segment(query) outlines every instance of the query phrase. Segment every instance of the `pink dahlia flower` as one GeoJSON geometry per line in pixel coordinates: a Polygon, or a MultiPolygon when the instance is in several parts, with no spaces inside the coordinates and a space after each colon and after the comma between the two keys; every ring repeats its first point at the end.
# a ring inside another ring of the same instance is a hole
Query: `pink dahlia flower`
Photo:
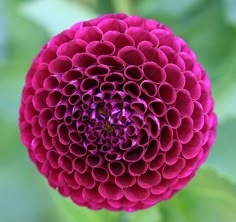
{"type": "Polygon", "coordinates": [[[196,56],[183,39],[174,35],[171,29],[156,21],[135,16],[129,16],[122,14],[115,14],[100,17],[89,21],[77,23],[69,29],[52,38],[41,50],[35,59],[26,77],[26,83],[23,90],[20,112],[20,128],[22,141],[28,149],[29,155],[41,174],[47,178],[49,185],[58,190],[61,195],[69,197],[78,205],[97,210],[103,208],[116,211],[122,210],[131,211],[147,208],[163,200],[167,200],[175,193],[186,185],[194,176],[197,170],[207,157],[216,135],[217,118],[213,110],[214,104],[212,96],[209,78],[203,68],[198,62],[196,56]]]}

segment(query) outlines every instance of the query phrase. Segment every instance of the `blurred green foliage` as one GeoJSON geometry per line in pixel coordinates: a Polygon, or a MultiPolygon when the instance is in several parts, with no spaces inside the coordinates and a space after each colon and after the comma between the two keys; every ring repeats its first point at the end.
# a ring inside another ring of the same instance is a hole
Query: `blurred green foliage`
{"type": "Polygon", "coordinates": [[[141,221],[162,222],[236,222],[236,165],[235,161],[236,153],[236,145],[234,135],[236,131],[236,73],[235,69],[236,59],[236,0],[230,0],[95,0],[0,0],[0,153],[0,221],[13,222],[19,221],[34,222],[60,222],[92,221],[101,222],[105,221],[112,222],[137,222],[141,221]],[[48,41],[50,37],[67,28],[77,21],[90,19],[104,13],[122,12],[130,14],[137,14],[147,18],[153,18],[173,28],[176,34],[184,38],[196,53],[199,60],[207,70],[212,80],[213,92],[216,104],[216,109],[219,119],[218,137],[207,161],[197,174],[193,181],[183,190],[176,194],[171,200],[159,204],[149,209],[130,214],[122,212],[116,213],[105,211],[93,211],[75,206],[69,199],[63,198],[53,190],[49,188],[44,178],[38,174],[35,168],[28,158],[27,152],[20,141],[19,132],[17,123],[21,92],[24,82],[25,75],[33,59],[44,43],[48,41]]]}

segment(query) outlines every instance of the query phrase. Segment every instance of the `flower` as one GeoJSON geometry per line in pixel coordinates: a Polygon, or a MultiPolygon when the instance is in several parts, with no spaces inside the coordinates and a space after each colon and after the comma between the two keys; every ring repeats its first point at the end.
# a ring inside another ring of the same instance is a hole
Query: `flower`
{"type": "Polygon", "coordinates": [[[167,200],[175,193],[184,187],[194,176],[197,170],[207,157],[216,135],[217,118],[213,110],[214,104],[211,92],[210,81],[202,66],[198,62],[196,56],[183,39],[174,35],[172,30],[159,22],[149,19],[144,19],[138,16],[128,16],[124,14],[114,14],[102,16],[89,21],[77,23],[69,29],[52,38],[41,50],[34,60],[26,78],[26,83],[23,90],[20,111],[20,128],[22,141],[28,149],[29,155],[41,174],[47,178],[49,185],[58,190],[61,195],[69,197],[78,205],[97,210],[103,208],[116,211],[122,210],[129,211],[134,211],[147,208],[163,200],[167,200]]]}

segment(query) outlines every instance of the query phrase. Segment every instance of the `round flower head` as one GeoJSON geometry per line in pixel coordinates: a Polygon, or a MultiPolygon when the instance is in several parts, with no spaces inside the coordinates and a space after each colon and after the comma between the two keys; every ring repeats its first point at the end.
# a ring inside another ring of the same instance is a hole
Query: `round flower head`
{"type": "Polygon", "coordinates": [[[26,77],[26,83],[23,90],[20,112],[20,124],[21,138],[24,144],[28,149],[30,158],[34,162],[38,169],[48,180],[49,185],[58,190],[61,195],[69,197],[78,205],[97,210],[100,209],[134,211],[152,206],[160,201],[169,199],[172,195],[185,186],[194,176],[197,170],[206,159],[210,149],[215,139],[217,119],[213,109],[214,104],[212,96],[209,78],[203,68],[198,62],[196,56],[183,39],[174,35],[171,29],[156,21],[135,16],[129,16],[122,14],[114,14],[104,16],[85,22],[80,22],[51,39],[41,50],[35,59],[26,77]]]}

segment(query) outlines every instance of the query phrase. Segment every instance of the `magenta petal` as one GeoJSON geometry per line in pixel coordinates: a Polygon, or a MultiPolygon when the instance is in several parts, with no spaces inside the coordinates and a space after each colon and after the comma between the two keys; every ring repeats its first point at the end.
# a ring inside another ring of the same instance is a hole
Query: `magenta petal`
{"type": "Polygon", "coordinates": [[[149,168],[151,168],[149,169],[155,171],[157,170],[165,163],[165,159],[166,159],[164,154],[157,154],[159,155],[155,156],[155,158],[151,160],[149,168]]]}
{"type": "MultiPolygon", "coordinates": [[[[137,99],[137,100],[131,103],[131,108],[138,114],[144,115],[142,114],[146,113],[147,109],[147,105],[144,100],[140,99],[137,99]]],[[[130,87],[129,87],[129,84],[128,87],[129,89],[126,90],[129,90],[127,91],[132,90],[130,93],[133,93],[134,94],[139,92],[136,92],[135,88],[133,89],[132,89],[129,88],[132,87],[133,86],[133,82],[130,87]],[[132,92],[133,90],[134,90],[134,92],[132,92]]]]}
{"type": "Polygon", "coordinates": [[[186,161],[184,159],[180,158],[179,158],[177,162],[173,165],[165,165],[165,167],[163,169],[163,177],[167,179],[172,179],[176,177],[181,171],[184,168],[185,164],[186,161]]]}
{"type": "MultiPolygon", "coordinates": [[[[36,72],[32,79],[32,85],[34,89],[39,89],[43,87],[44,85],[45,80],[47,82],[49,78],[50,79],[51,75],[50,77],[50,72],[48,71],[46,66],[44,66],[36,72]]],[[[54,80],[49,81],[51,82],[55,82],[56,81],[54,80]]],[[[55,83],[53,84],[56,85],[55,83]]]]}
{"type": "Polygon", "coordinates": [[[92,154],[89,154],[86,159],[86,164],[91,167],[98,167],[102,165],[102,161],[103,161],[101,156],[92,154]]]}
{"type": "Polygon", "coordinates": [[[147,145],[149,141],[149,137],[148,130],[144,128],[141,128],[139,131],[138,137],[137,139],[137,143],[139,146],[143,146],[147,145]]]}
{"type": "Polygon", "coordinates": [[[83,40],[89,43],[89,42],[93,41],[97,41],[101,40],[102,36],[102,33],[101,32],[97,27],[93,26],[91,27],[84,27],[78,30],[75,35],[75,38],[83,40]]]}
{"type": "Polygon", "coordinates": [[[125,170],[125,167],[123,163],[118,161],[115,161],[108,163],[108,168],[111,174],[111,175],[115,176],[119,176],[123,174],[125,170]]]}
{"type": "Polygon", "coordinates": [[[127,25],[124,21],[111,18],[107,18],[109,19],[106,19],[102,21],[98,24],[98,26],[103,32],[104,33],[105,33],[111,30],[112,27],[112,30],[116,31],[121,32],[121,33],[125,31],[127,27],[127,25]]]}
{"type": "Polygon", "coordinates": [[[115,50],[114,46],[111,42],[107,41],[100,42],[98,41],[94,41],[90,43],[89,43],[86,48],[87,52],[97,56],[102,55],[109,55],[113,54],[114,50],[115,50]]]}
{"type": "Polygon", "coordinates": [[[187,117],[186,117],[182,119],[182,122],[179,128],[177,128],[177,136],[180,142],[184,144],[190,141],[193,135],[193,122],[191,118],[187,117]]]}
{"type": "Polygon", "coordinates": [[[160,138],[160,142],[161,150],[166,151],[170,149],[173,143],[173,131],[171,127],[167,125],[163,125],[161,129],[160,138]]]}
{"type": "Polygon", "coordinates": [[[130,80],[134,81],[138,81],[142,79],[144,74],[143,73],[143,72],[139,67],[134,65],[131,65],[127,67],[126,68],[124,72],[125,77],[130,80]]]}
{"type": "Polygon", "coordinates": [[[100,87],[100,91],[103,93],[111,93],[111,94],[115,91],[116,87],[116,84],[111,82],[104,82],[102,83],[101,83],[100,87]]]}
{"type": "Polygon", "coordinates": [[[107,82],[115,82],[121,84],[123,84],[125,80],[124,76],[121,74],[117,72],[112,72],[114,73],[110,73],[110,74],[105,76],[104,80],[107,82]]]}
{"type": "Polygon", "coordinates": [[[57,51],[57,55],[60,56],[67,56],[71,58],[75,55],[74,54],[78,53],[79,52],[81,53],[85,51],[86,43],[85,41],[78,39],[74,39],[76,40],[73,40],[67,43],[64,43],[58,47],[57,51]]]}
{"type": "Polygon", "coordinates": [[[166,77],[166,81],[171,84],[174,88],[181,89],[182,89],[184,85],[186,80],[180,69],[177,65],[171,64],[169,64],[165,66],[166,77]]]}
{"type": "Polygon", "coordinates": [[[151,43],[156,44],[156,38],[152,36],[149,32],[144,30],[143,28],[137,27],[131,27],[126,30],[126,33],[131,36],[134,40],[136,45],[137,45],[141,42],[145,40],[146,41],[153,42],[151,43]]]}
{"type": "Polygon", "coordinates": [[[153,113],[158,117],[164,116],[166,113],[167,109],[165,104],[159,99],[154,99],[156,100],[152,100],[149,104],[149,110],[153,113]]]}
{"type": "Polygon", "coordinates": [[[55,75],[50,75],[52,76],[49,76],[44,80],[43,85],[44,88],[50,91],[51,90],[52,90],[58,87],[60,82],[60,78],[59,77],[55,75]]]}
{"type": "Polygon", "coordinates": [[[152,97],[156,96],[157,92],[158,91],[156,86],[153,82],[149,80],[146,80],[142,82],[140,86],[141,89],[144,94],[150,97],[152,97]]]}
{"type": "Polygon", "coordinates": [[[117,31],[108,31],[108,32],[104,34],[103,39],[111,42],[115,45],[116,49],[118,50],[126,46],[133,46],[134,44],[134,40],[128,35],[121,33],[117,31]]]}
{"type": "Polygon", "coordinates": [[[165,116],[168,123],[172,128],[178,128],[180,126],[181,122],[182,121],[181,116],[179,112],[176,108],[170,108],[167,112],[166,116],[165,116]]]}
{"type": "Polygon", "coordinates": [[[118,54],[123,61],[130,65],[140,65],[144,63],[145,59],[144,55],[140,51],[135,48],[130,46],[125,46],[127,47],[122,48],[119,52],[118,54]]]}
{"type": "Polygon", "coordinates": [[[145,75],[147,79],[151,80],[156,83],[160,83],[164,82],[166,78],[166,74],[164,70],[159,66],[156,63],[152,62],[146,62],[143,66],[144,75],[145,75]]]}
{"type": "Polygon", "coordinates": [[[137,202],[132,202],[128,200],[124,197],[119,200],[107,200],[108,203],[115,208],[128,207],[133,207],[136,203],[137,202]]]}
{"type": "Polygon", "coordinates": [[[190,141],[186,144],[183,144],[182,151],[183,156],[187,159],[189,159],[193,158],[201,151],[202,135],[200,132],[195,132],[193,135],[193,136],[190,141]]]}
{"type": "Polygon", "coordinates": [[[104,65],[108,66],[109,68],[117,71],[118,70],[123,70],[124,68],[124,61],[117,56],[101,55],[98,59],[98,63],[104,65]]]}
{"type": "Polygon", "coordinates": [[[82,174],[75,172],[74,175],[75,181],[80,185],[85,187],[89,189],[93,188],[95,186],[95,182],[92,176],[90,175],[92,174],[86,173],[82,174]]]}
{"type": "Polygon", "coordinates": [[[129,187],[134,185],[136,181],[136,178],[132,176],[128,173],[124,173],[123,175],[116,177],[115,178],[115,182],[118,187],[123,188],[129,187]]]}
{"type": "Polygon", "coordinates": [[[182,144],[176,141],[175,141],[172,146],[166,153],[166,162],[168,165],[172,165],[176,163],[179,158],[180,155],[182,150],[182,144]]]}
{"type": "Polygon", "coordinates": [[[147,171],[145,174],[141,175],[138,179],[138,185],[143,188],[149,188],[160,183],[161,179],[161,174],[159,172],[151,171],[147,171]]]}
{"type": "Polygon", "coordinates": [[[59,56],[61,57],[56,58],[50,62],[48,68],[51,73],[56,73],[54,74],[61,73],[68,71],[72,66],[72,63],[70,59],[68,57],[64,56],[59,56]]]}
{"type": "Polygon", "coordinates": [[[147,41],[143,41],[138,45],[138,49],[143,53],[147,60],[155,63],[160,65],[162,67],[166,66],[168,62],[168,59],[166,55],[159,49],[157,49],[153,48],[153,44],[147,41]]]}
{"type": "Polygon", "coordinates": [[[82,192],[82,197],[83,195],[84,200],[89,201],[91,201],[96,200],[94,201],[99,203],[104,201],[104,199],[98,192],[95,188],[93,189],[88,189],[84,188],[82,192]]]}
{"type": "Polygon", "coordinates": [[[188,71],[184,72],[186,80],[185,87],[183,87],[189,91],[192,98],[196,100],[200,98],[201,94],[201,89],[200,85],[197,81],[197,80],[195,76],[192,72],[188,71]]]}
{"type": "Polygon", "coordinates": [[[133,176],[138,176],[146,172],[148,168],[148,164],[144,161],[142,160],[140,160],[134,163],[130,163],[128,166],[129,170],[129,173],[133,176]]]}
{"type": "Polygon", "coordinates": [[[124,157],[123,157],[125,161],[130,162],[135,162],[142,158],[144,150],[143,147],[138,147],[130,151],[126,151],[124,154],[124,157]]]}
{"type": "Polygon", "coordinates": [[[178,91],[176,101],[176,107],[182,115],[186,116],[190,116],[193,112],[193,108],[194,108],[192,99],[191,98],[190,94],[189,92],[185,90],[180,90],[182,91],[178,91]]]}
{"type": "Polygon", "coordinates": [[[87,78],[85,79],[81,82],[81,83],[80,87],[81,91],[85,92],[87,91],[96,89],[99,85],[99,82],[97,78],[87,78]]]}
{"type": "Polygon", "coordinates": [[[161,84],[159,87],[158,92],[161,99],[165,104],[171,104],[175,102],[176,98],[176,92],[172,85],[165,83],[166,84],[161,84]]]}
{"type": "Polygon", "coordinates": [[[86,68],[90,66],[95,64],[96,62],[96,56],[90,53],[78,53],[74,55],[72,59],[72,64],[76,67],[82,68],[86,68]]]}
{"type": "Polygon", "coordinates": [[[77,172],[82,174],[86,172],[87,168],[87,166],[85,162],[82,158],[76,158],[72,163],[73,167],[77,172]]]}
{"type": "Polygon", "coordinates": [[[73,171],[72,164],[71,160],[67,157],[66,156],[62,156],[58,159],[58,163],[59,165],[65,172],[70,173],[73,171]]]}
{"type": "Polygon", "coordinates": [[[85,71],[85,75],[88,76],[104,76],[109,73],[109,68],[107,66],[101,65],[92,65],[94,66],[89,66],[85,71]]]}
{"type": "Polygon", "coordinates": [[[145,153],[143,159],[148,162],[152,161],[157,155],[159,150],[159,144],[157,140],[151,140],[148,145],[145,151],[145,153]]]}
{"type": "Polygon", "coordinates": [[[134,185],[134,186],[127,188],[125,192],[125,197],[129,200],[134,202],[147,199],[149,197],[150,193],[151,192],[147,189],[142,188],[137,185],[134,185]]]}
{"type": "Polygon", "coordinates": [[[42,109],[47,107],[46,101],[47,95],[48,97],[48,92],[43,89],[40,89],[40,91],[39,89],[33,97],[32,102],[35,109],[35,110],[40,111],[42,109]]]}
{"type": "Polygon", "coordinates": [[[94,179],[100,182],[105,182],[109,179],[109,175],[107,170],[103,168],[99,167],[100,168],[93,168],[92,171],[92,175],[94,179]]]}
{"type": "Polygon", "coordinates": [[[204,123],[204,118],[203,109],[200,103],[195,101],[194,104],[194,108],[193,112],[191,116],[193,121],[193,127],[195,130],[199,130],[203,127],[204,123]]]}
{"type": "Polygon", "coordinates": [[[123,190],[115,185],[115,184],[111,182],[108,182],[100,184],[99,189],[98,187],[99,192],[104,198],[109,199],[118,200],[122,198],[123,196],[123,190]]]}
{"type": "Polygon", "coordinates": [[[145,119],[146,123],[147,124],[149,133],[152,138],[157,138],[159,136],[160,132],[160,123],[159,119],[154,116],[150,114],[151,115],[147,115],[145,119]]]}
{"type": "Polygon", "coordinates": [[[132,81],[129,81],[125,83],[123,87],[124,92],[128,94],[126,95],[128,95],[133,98],[136,98],[140,96],[141,92],[139,85],[132,81]]]}

